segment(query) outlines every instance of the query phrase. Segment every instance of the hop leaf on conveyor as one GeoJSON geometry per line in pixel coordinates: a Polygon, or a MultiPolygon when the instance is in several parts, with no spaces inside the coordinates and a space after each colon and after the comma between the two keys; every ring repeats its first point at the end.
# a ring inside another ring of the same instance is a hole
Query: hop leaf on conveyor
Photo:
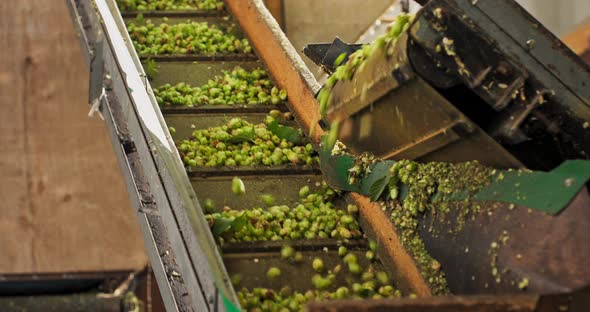
{"type": "Polygon", "coordinates": [[[143,66],[145,70],[145,72],[149,79],[154,79],[158,73],[159,72],[157,66],[156,62],[153,59],[149,58],[148,59],[144,61],[143,66]]]}

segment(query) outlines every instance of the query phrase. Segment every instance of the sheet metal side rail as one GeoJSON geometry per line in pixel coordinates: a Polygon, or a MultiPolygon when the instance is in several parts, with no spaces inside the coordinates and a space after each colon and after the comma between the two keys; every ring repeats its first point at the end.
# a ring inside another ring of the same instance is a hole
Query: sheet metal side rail
{"type": "MultiPolygon", "coordinates": [[[[159,222],[152,226],[156,239],[156,244],[159,248],[159,256],[164,257],[171,255],[171,262],[174,266],[167,265],[164,276],[166,283],[172,283],[176,280],[181,280],[186,286],[186,291],[183,295],[190,294],[192,305],[205,305],[205,300],[201,285],[191,265],[191,260],[186,252],[182,236],[178,229],[177,224],[158,176],[157,168],[153,165],[148,144],[143,138],[145,131],[137,118],[128,98],[123,97],[123,105],[110,107],[116,114],[119,110],[119,119],[124,119],[120,122],[129,128],[129,139],[133,144],[136,150],[135,157],[129,164],[133,170],[142,172],[141,179],[136,179],[136,183],[148,183],[148,190],[141,184],[135,186],[140,192],[142,206],[138,212],[144,214],[149,221],[154,218],[158,218],[159,222]],[[168,236],[168,241],[158,236],[168,236]],[[127,107],[125,115],[123,107],[127,107]]],[[[122,83],[119,88],[114,90],[113,94],[125,94],[125,87],[122,83]]],[[[191,311],[191,304],[179,307],[181,311],[191,311]]]]}
{"type": "MultiPolygon", "coordinates": [[[[141,125],[145,133],[150,153],[146,153],[155,164],[152,178],[160,178],[162,189],[162,195],[167,197],[172,212],[170,220],[166,227],[167,231],[179,231],[183,240],[173,245],[179,252],[189,256],[190,262],[181,267],[185,270],[194,270],[210,309],[223,310],[218,288],[222,290],[228,299],[237,304],[237,299],[209,228],[175,146],[145,75],[138,56],[134,49],[122,18],[114,1],[95,0],[102,17],[107,26],[106,31],[117,55],[117,60],[121,68],[126,74],[125,78],[137,116],[142,121],[141,125]]],[[[189,275],[195,275],[192,271],[189,275]]]]}
{"type": "MultiPolygon", "coordinates": [[[[179,311],[177,303],[178,297],[187,292],[186,287],[179,285],[172,286],[168,281],[166,270],[168,264],[174,265],[175,260],[174,254],[169,252],[165,257],[161,256],[160,251],[163,246],[162,242],[167,240],[166,236],[158,235],[158,239],[152,229],[161,227],[161,221],[156,217],[149,218],[145,213],[140,212],[144,207],[137,184],[145,182],[136,180],[138,176],[144,176],[141,168],[133,167],[131,163],[136,163],[137,153],[126,149],[124,141],[129,142],[128,132],[124,131],[124,121],[120,118],[116,119],[111,107],[119,104],[115,97],[111,95],[111,102],[106,96],[99,110],[104,116],[108,134],[123,175],[132,205],[136,211],[139,225],[144,241],[164,303],[169,311],[179,311]]],[[[102,58],[104,52],[96,49],[97,43],[103,39],[99,34],[100,26],[94,10],[89,7],[89,2],[74,0],[68,0],[67,5],[70,10],[75,27],[81,39],[82,52],[89,57],[87,64],[90,67],[94,61],[93,55],[102,58]],[[84,26],[76,21],[84,20],[87,22],[84,26]]]]}
{"type": "MultiPolygon", "coordinates": [[[[194,306],[207,306],[202,284],[192,266],[192,261],[189,257],[184,242],[173,213],[169,205],[168,199],[159,177],[158,170],[154,165],[154,160],[150,153],[151,148],[146,139],[146,131],[136,115],[136,111],[132,105],[132,100],[128,85],[124,84],[125,79],[119,59],[114,59],[114,54],[110,68],[118,68],[119,71],[111,73],[115,93],[125,95],[122,97],[126,115],[125,126],[129,128],[130,138],[134,139],[138,153],[138,159],[132,165],[143,168],[147,182],[151,184],[150,190],[143,190],[140,185],[140,191],[144,191],[148,197],[148,201],[153,201],[153,208],[151,212],[155,212],[161,216],[161,221],[154,230],[156,240],[163,234],[168,236],[169,241],[158,242],[162,247],[160,255],[167,255],[172,250],[175,256],[171,261],[176,267],[168,267],[163,278],[164,282],[174,283],[178,280],[187,285],[183,296],[189,295],[190,300],[186,302],[184,297],[176,302],[181,311],[192,311],[194,306]]],[[[116,49],[111,45],[110,51],[116,54],[116,49]]],[[[154,216],[148,213],[148,219],[154,216]]]]}
{"type": "MultiPolygon", "coordinates": [[[[501,0],[494,6],[484,3],[478,3],[478,8],[492,21],[500,25],[515,25],[509,34],[518,45],[524,50],[528,50],[530,55],[540,64],[544,64],[548,68],[550,73],[567,89],[578,97],[585,105],[590,105],[590,89],[587,84],[590,80],[590,67],[586,64],[572,51],[566,46],[554,35],[542,27],[534,26],[540,24],[533,16],[514,1],[501,0]],[[528,26],[541,32],[539,35],[532,31],[532,39],[536,42],[530,47],[531,33],[526,31],[528,26]]],[[[463,6],[466,0],[460,0],[463,6]]]]}
{"type": "MultiPolygon", "coordinates": [[[[185,249],[180,249],[180,253],[178,262],[179,261],[187,265],[181,265],[182,269],[187,270],[191,273],[187,274],[184,274],[184,279],[188,281],[194,281],[194,287],[190,287],[192,291],[200,291],[200,287],[196,280],[197,276],[192,270],[190,270],[194,268],[193,260],[188,258],[188,254],[186,250],[186,244],[188,243],[182,241],[182,237],[180,236],[178,227],[172,211],[169,208],[162,211],[167,213],[164,221],[167,221],[167,225],[161,227],[165,227],[165,231],[172,232],[171,236],[175,236],[177,242],[173,246],[178,250],[180,247],[185,249]]],[[[138,125],[134,130],[138,131],[138,135],[134,137],[140,137],[144,138],[143,142],[146,147],[145,149],[145,153],[140,153],[140,156],[145,157],[150,157],[146,160],[141,160],[143,161],[142,165],[145,165],[151,161],[153,165],[154,159],[151,159],[150,151],[151,149],[147,148],[148,142],[145,142],[145,137],[141,125],[139,125],[139,121],[136,120],[138,125]]],[[[203,263],[202,258],[200,263],[198,263],[198,269],[207,272],[205,278],[212,279],[211,274],[211,270],[209,270],[207,263],[203,263]]],[[[209,290],[209,294],[217,295],[216,287],[212,283],[205,285],[209,290]]],[[[166,200],[167,194],[163,193],[165,191],[160,184],[158,190],[160,196],[160,200],[166,200]]],[[[151,168],[153,172],[149,176],[153,178],[158,176],[158,172],[155,168],[151,168]]],[[[127,96],[125,99],[129,100],[129,95],[126,88],[119,94],[126,94],[127,96]]],[[[128,102],[127,105],[127,114],[130,110],[133,111],[133,106],[132,108],[128,102]]],[[[203,307],[205,304],[199,304],[198,307],[203,307]]],[[[211,301],[215,301],[214,300],[213,296],[210,296],[211,301]]],[[[195,252],[199,252],[200,248],[199,249],[195,248],[195,252]]],[[[177,210],[185,208],[183,207],[177,207],[177,210]]],[[[95,12],[95,7],[93,7],[91,11],[95,12]]],[[[194,245],[195,241],[194,239],[191,243],[194,245]]],[[[162,203],[167,206],[168,202],[162,203]]],[[[142,90],[144,88],[137,88],[138,90],[142,90]]],[[[164,274],[164,281],[166,281],[166,277],[164,274]]],[[[114,6],[114,3],[110,3],[111,6],[114,6]]],[[[134,113],[132,117],[137,117],[134,113]]],[[[178,259],[173,259],[173,264],[176,260],[178,259]]],[[[120,78],[120,82],[121,81],[125,80],[120,78]]],[[[153,149],[153,141],[151,146],[153,149]]],[[[161,183],[160,181],[156,181],[157,183],[161,183]]],[[[127,73],[131,72],[128,69],[127,73]]],[[[165,289],[166,284],[162,289],[165,289]]],[[[102,4],[104,8],[104,3],[102,3],[102,4]]],[[[117,30],[115,33],[119,33],[117,30]]],[[[213,252],[217,252],[214,249],[213,252]]],[[[162,279],[158,280],[162,282],[162,279]]],[[[125,30],[124,26],[122,29],[125,30]]],[[[134,72],[137,74],[137,71],[134,72]]],[[[185,220],[187,219],[185,216],[185,220]]],[[[201,297],[201,301],[203,300],[201,297]]],[[[112,15],[111,18],[112,21],[112,15]]],[[[128,78],[128,76],[125,77],[128,78]]],[[[203,255],[203,253],[200,254],[203,255]]],[[[203,256],[200,257],[203,258],[203,256]]],[[[219,300],[216,301],[219,302],[219,300]]]]}
{"type": "MultiPolygon", "coordinates": [[[[225,0],[228,9],[234,16],[247,36],[260,58],[264,61],[279,87],[286,90],[289,95],[288,106],[299,124],[309,136],[313,143],[317,146],[323,131],[317,123],[320,119],[318,105],[314,95],[320,87],[315,79],[283,32],[261,0],[225,0]]],[[[387,216],[376,203],[371,203],[367,197],[354,193],[348,194],[348,200],[359,207],[361,222],[366,225],[364,230],[373,234],[373,238],[386,248],[380,248],[384,262],[394,273],[396,279],[403,287],[419,296],[430,296],[431,292],[427,283],[422,276],[414,260],[402,245],[401,240],[387,216]]]]}
{"type": "Polygon", "coordinates": [[[473,20],[478,20],[481,25],[486,24],[485,31],[498,41],[505,43],[497,45],[502,51],[520,61],[533,77],[541,81],[555,92],[556,101],[568,104],[570,110],[585,120],[590,119],[587,108],[590,102],[589,87],[584,85],[589,80],[588,66],[584,64],[566,47],[556,38],[552,34],[546,33],[538,35],[537,31],[539,23],[528,13],[514,2],[502,0],[491,6],[482,2],[477,2],[475,6],[466,0],[445,0],[453,3],[468,13],[473,20]],[[513,31],[508,33],[498,25],[513,25],[513,31]],[[531,49],[525,43],[532,38],[535,42],[531,49]],[[561,74],[559,70],[567,72],[561,74]],[[530,31],[534,36],[529,35],[530,31]]]}
{"type": "Polygon", "coordinates": [[[166,246],[170,244],[169,235],[162,233],[163,221],[158,208],[148,206],[143,203],[140,188],[147,192],[151,190],[138,186],[148,183],[144,173],[140,166],[141,162],[138,152],[127,153],[123,144],[119,143],[120,138],[116,126],[117,121],[113,115],[111,106],[117,105],[118,101],[113,96],[111,100],[103,103],[101,111],[106,116],[105,120],[112,143],[120,165],[133,207],[135,208],[140,228],[155,276],[167,310],[172,311],[185,311],[179,301],[184,301],[183,297],[188,291],[187,284],[173,285],[169,278],[169,274],[180,271],[177,264],[178,260],[174,251],[170,251],[166,246]]]}

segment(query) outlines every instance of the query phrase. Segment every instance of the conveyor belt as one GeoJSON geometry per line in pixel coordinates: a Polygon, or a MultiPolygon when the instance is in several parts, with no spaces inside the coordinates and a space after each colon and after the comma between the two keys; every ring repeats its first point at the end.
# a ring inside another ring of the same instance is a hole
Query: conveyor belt
{"type": "MultiPolygon", "coordinates": [[[[359,259],[367,250],[366,241],[343,243],[334,239],[315,240],[311,239],[277,243],[270,241],[251,242],[246,244],[227,243],[222,246],[223,261],[230,276],[241,276],[242,281],[239,286],[251,289],[258,287],[267,287],[278,291],[282,287],[288,285],[295,291],[305,292],[312,289],[311,278],[314,274],[311,265],[311,260],[317,257],[322,258],[326,264],[332,267],[342,262],[336,252],[339,244],[355,250],[359,259]],[[303,264],[292,264],[278,257],[281,247],[286,244],[292,246],[295,250],[303,252],[303,264]],[[281,282],[269,281],[265,272],[272,266],[282,269],[281,282]]],[[[189,177],[202,207],[206,205],[205,201],[209,200],[238,210],[261,206],[259,195],[268,194],[275,198],[278,204],[294,205],[299,199],[299,189],[307,185],[313,189],[322,181],[317,168],[283,165],[258,168],[240,167],[188,168],[189,177]],[[247,193],[239,197],[228,192],[233,176],[240,176],[245,183],[247,193]]],[[[249,54],[237,55],[220,58],[186,56],[164,57],[154,58],[165,76],[158,74],[152,83],[156,86],[161,84],[183,82],[195,85],[206,82],[221,73],[221,69],[231,69],[235,66],[250,69],[265,65],[249,54]],[[192,79],[184,78],[195,73],[199,76],[192,79]]],[[[276,106],[220,107],[213,106],[182,109],[164,107],[163,112],[167,125],[177,130],[175,136],[177,140],[188,138],[193,129],[203,129],[224,124],[228,119],[236,117],[255,123],[260,123],[271,109],[277,109],[288,111],[286,106],[280,104],[276,106]]],[[[230,24],[226,16],[206,19],[210,24],[230,24]]],[[[199,14],[182,16],[198,22],[202,18],[199,14]]],[[[343,275],[335,284],[346,285],[343,275]]],[[[340,200],[340,209],[346,204],[340,200]]],[[[147,19],[150,14],[143,14],[147,19]]],[[[175,23],[171,18],[168,23],[175,23]]]]}
{"type": "MultiPolygon", "coordinates": [[[[267,287],[278,291],[284,286],[289,286],[295,291],[305,292],[313,288],[310,277],[314,275],[310,261],[318,256],[333,267],[342,260],[335,252],[340,244],[356,250],[357,256],[364,255],[367,250],[366,242],[360,244],[355,242],[341,243],[334,239],[326,239],[315,243],[311,240],[296,240],[278,244],[268,241],[253,242],[246,244],[224,243],[221,250],[227,273],[231,276],[240,276],[242,281],[238,286],[250,289],[257,287],[267,287]],[[286,244],[292,246],[295,250],[303,252],[303,264],[292,264],[278,258],[281,246],[286,244]],[[269,281],[265,272],[272,266],[281,269],[281,282],[269,281]]],[[[202,207],[206,206],[206,201],[210,200],[218,204],[217,211],[221,211],[220,205],[240,210],[261,206],[259,197],[262,193],[272,195],[279,204],[293,204],[299,201],[299,189],[306,185],[314,189],[321,181],[317,167],[280,165],[265,167],[203,167],[187,168],[187,172],[192,185],[202,207]],[[247,192],[239,197],[228,192],[234,176],[240,176],[245,183],[247,192]]],[[[236,54],[211,57],[199,55],[157,56],[143,57],[155,60],[158,65],[158,74],[151,83],[155,86],[171,83],[184,82],[193,85],[203,84],[221,74],[222,70],[231,70],[235,65],[247,69],[253,69],[265,65],[253,55],[247,54],[236,54]]],[[[288,112],[286,105],[281,104],[274,106],[201,106],[194,108],[163,107],[162,112],[168,127],[173,127],[176,131],[173,137],[177,141],[189,138],[193,130],[219,126],[236,117],[254,123],[260,123],[271,109],[279,109],[288,112]]],[[[215,25],[230,25],[234,22],[226,16],[210,16],[204,17],[202,13],[184,14],[181,18],[168,19],[169,25],[189,19],[193,22],[205,21],[215,25]]],[[[153,14],[145,13],[144,18],[150,18],[153,14]]],[[[343,276],[339,284],[346,285],[343,276]]],[[[159,23],[154,15],[154,23],[159,23]]],[[[345,204],[341,200],[340,209],[345,204]]]]}
{"type": "MultiPolygon", "coordinates": [[[[211,233],[202,208],[211,200],[217,204],[217,212],[225,206],[240,210],[261,206],[259,195],[271,194],[279,205],[294,205],[302,200],[299,195],[300,187],[307,185],[313,191],[318,189],[322,179],[317,166],[286,165],[262,167],[185,167],[175,146],[179,141],[189,138],[194,130],[222,125],[235,116],[254,123],[262,122],[270,109],[289,111],[307,134],[317,120],[317,105],[313,95],[318,86],[264,6],[261,1],[228,1],[223,12],[143,12],[143,18],[172,24],[189,19],[219,25],[241,24],[242,28],[237,34],[246,34],[258,54],[182,55],[138,56],[125,29],[126,22],[134,21],[137,12],[119,12],[113,0],[80,1],[69,0],[70,6],[90,69],[90,102],[99,103],[99,110],[105,118],[140,224],[146,245],[167,310],[191,311],[222,310],[239,304],[230,276],[240,275],[243,281],[236,287],[267,287],[277,291],[285,285],[302,292],[314,289],[310,279],[315,273],[310,263],[316,257],[324,260],[327,269],[345,263],[337,253],[338,246],[345,246],[356,255],[362,268],[370,267],[364,256],[369,249],[366,239],[343,239],[339,236],[320,239],[298,239],[287,241],[268,241],[218,244],[211,233]],[[167,105],[160,110],[151,88],[183,82],[196,86],[238,65],[246,69],[265,67],[277,86],[288,91],[289,101],[273,106],[258,105],[177,107],[167,105]],[[303,264],[295,264],[278,258],[283,245],[289,245],[303,254],[303,264]],[[239,197],[230,193],[231,180],[239,175],[245,183],[247,192],[239,197]],[[141,64],[148,59],[156,62],[158,73],[149,82],[141,64]],[[270,266],[280,267],[282,274],[279,282],[267,279],[266,272],[270,266]],[[176,129],[171,137],[169,127],[176,129]]],[[[360,208],[359,221],[367,236],[378,243],[388,241],[388,245],[378,246],[377,251],[382,261],[370,264],[376,270],[387,270],[395,280],[394,284],[406,294],[429,295],[430,290],[410,257],[402,247],[384,212],[364,198],[351,193],[346,199],[360,208]]],[[[328,289],[333,291],[340,286],[352,287],[349,279],[362,279],[342,272],[328,289]]],[[[317,144],[321,130],[319,126],[309,138],[312,143],[317,144]]],[[[347,209],[344,197],[333,202],[338,209],[347,209]]]]}

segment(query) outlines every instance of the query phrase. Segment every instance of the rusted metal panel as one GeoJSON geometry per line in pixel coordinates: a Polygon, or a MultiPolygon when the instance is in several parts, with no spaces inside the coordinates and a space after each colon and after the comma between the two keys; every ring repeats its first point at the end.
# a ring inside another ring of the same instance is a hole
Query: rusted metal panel
{"type": "Polygon", "coordinates": [[[378,251],[383,262],[393,274],[400,287],[407,292],[416,294],[418,296],[430,296],[432,293],[427,283],[417,267],[415,261],[402,244],[401,239],[390,221],[390,216],[382,209],[381,205],[375,202],[371,202],[369,198],[356,193],[348,193],[347,200],[356,204],[359,208],[359,215],[361,224],[367,235],[379,243],[381,247],[378,251]]]}
{"type": "Polygon", "coordinates": [[[478,203],[482,212],[474,214],[465,221],[461,230],[456,229],[461,225],[451,220],[460,219],[456,214],[447,215],[444,222],[430,216],[421,222],[420,234],[432,256],[440,262],[445,271],[450,288],[455,294],[511,293],[520,292],[550,294],[572,292],[587,286],[590,279],[590,269],[586,264],[590,254],[590,249],[582,246],[589,234],[590,225],[589,196],[585,188],[574,198],[570,205],[557,216],[552,216],[538,211],[503,203],[478,203]],[[498,246],[495,250],[491,247],[494,243],[498,246]]]}

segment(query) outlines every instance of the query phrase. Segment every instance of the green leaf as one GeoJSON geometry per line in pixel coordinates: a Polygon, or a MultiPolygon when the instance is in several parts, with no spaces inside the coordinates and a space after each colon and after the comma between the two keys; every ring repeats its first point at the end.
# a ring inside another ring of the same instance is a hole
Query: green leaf
{"type": "Polygon", "coordinates": [[[149,79],[154,79],[159,72],[157,68],[157,63],[152,59],[148,59],[146,60],[145,60],[143,65],[147,76],[148,76],[149,79]]]}
{"type": "Polygon", "coordinates": [[[328,185],[332,188],[340,190],[356,192],[360,192],[360,188],[356,185],[350,185],[348,182],[348,170],[354,166],[355,162],[354,158],[350,155],[343,155],[337,156],[331,155],[331,148],[328,147],[328,136],[324,134],[321,138],[321,143],[319,152],[320,154],[320,166],[324,179],[328,185]]]}
{"type": "Polygon", "coordinates": [[[238,217],[233,220],[224,218],[215,219],[214,223],[212,227],[212,233],[217,237],[226,232],[231,231],[235,232],[240,230],[248,223],[248,219],[245,213],[243,213],[238,217]]]}
{"type": "Polygon", "coordinates": [[[275,135],[281,139],[284,139],[295,144],[300,144],[304,143],[304,138],[301,132],[294,128],[286,126],[281,125],[275,120],[268,125],[267,128],[270,131],[275,135]]]}
{"type": "Polygon", "coordinates": [[[407,185],[402,183],[399,185],[398,200],[403,202],[405,200],[409,193],[409,189],[407,185]]]}
{"type": "Polygon", "coordinates": [[[338,139],[339,132],[340,128],[340,121],[336,120],[330,125],[330,129],[327,136],[326,147],[330,150],[332,150],[335,145],[335,144],[338,139]]]}
{"type": "Polygon", "coordinates": [[[135,20],[137,24],[143,24],[145,23],[145,19],[143,14],[141,13],[137,15],[136,20],[135,20]]]}
{"type": "Polygon", "coordinates": [[[369,187],[369,196],[371,200],[372,201],[376,201],[381,195],[385,189],[389,182],[390,178],[389,176],[383,176],[383,177],[379,179],[375,182],[369,187]]]}
{"type": "Polygon", "coordinates": [[[254,130],[253,128],[249,131],[243,131],[238,135],[231,135],[231,137],[226,141],[228,142],[236,144],[248,141],[254,141],[256,137],[256,135],[254,130]]]}
{"type": "Polygon", "coordinates": [[[233,221],[229,219],[224,218],[214,219],[214,223],[212,227],[212,232],[216,237],[219,236],[230,229],[233,221]]]}
{"type": "Polygon", "coordinates": [[[231,229],[234,231],[240,231],[248,222],[249,221],[248,218],[245,213],[242,213],[240,216],[233,220],[235,221],[232,222],[231,229]]]}
{"type": "Polygon", "coordinates": [[[361,181],[361,187],[362,193],[369,196],[373,201],[380,197],[380,196],[388,185],[391,178],[390,169],[396,161],[389,160],[378,162],[370,166],[370,172],[367,177],[364,177],[361,181]],[[380,189],[381,190],[376,189],[378,184],[380,189]],[[375,193],[379,191],[381,192],[379,194],[375,193]],[[381,183],[385,183],[382,186],[381,183]],[[384,181],[380,180],[384,179],[384,181]]]}

